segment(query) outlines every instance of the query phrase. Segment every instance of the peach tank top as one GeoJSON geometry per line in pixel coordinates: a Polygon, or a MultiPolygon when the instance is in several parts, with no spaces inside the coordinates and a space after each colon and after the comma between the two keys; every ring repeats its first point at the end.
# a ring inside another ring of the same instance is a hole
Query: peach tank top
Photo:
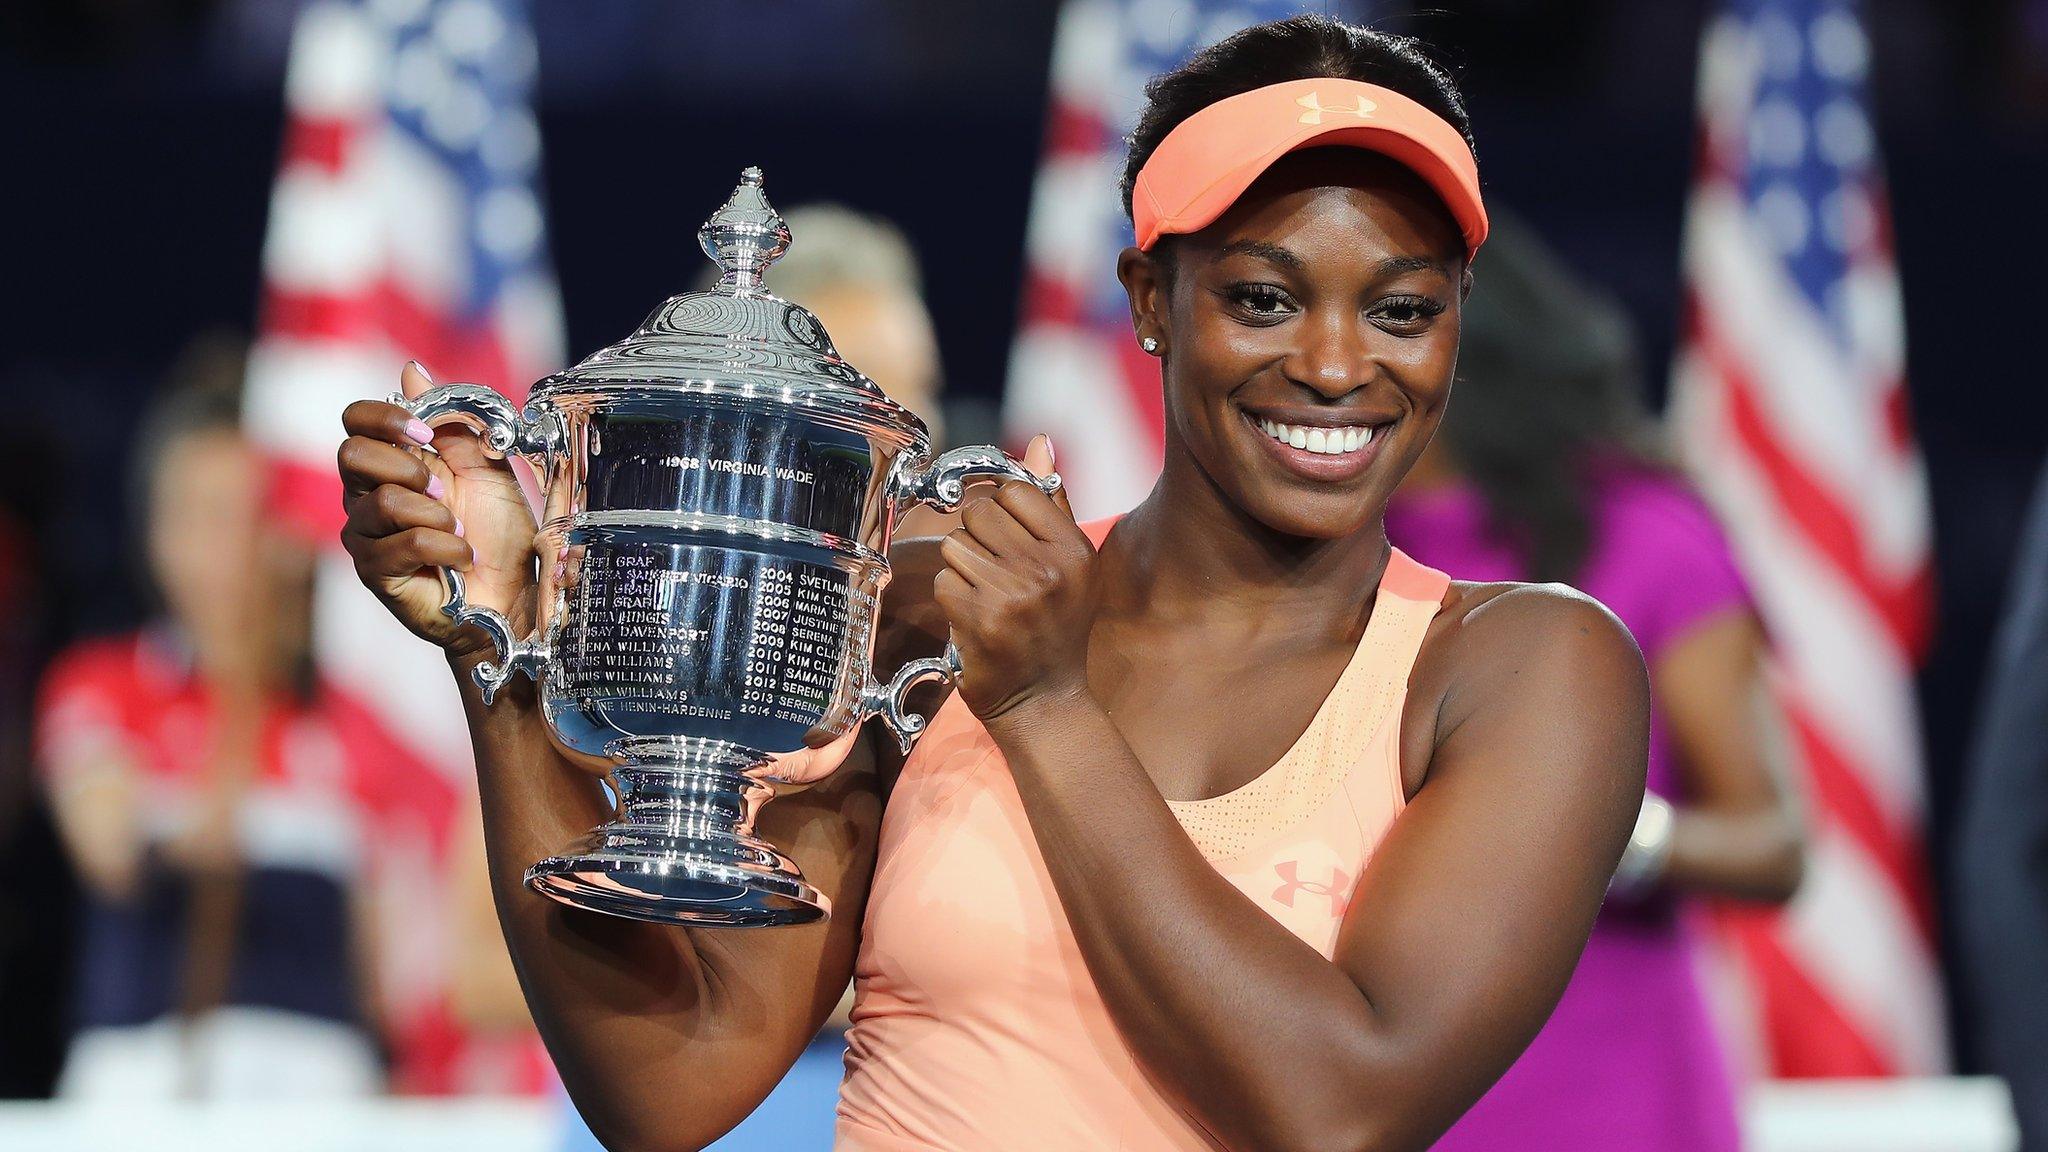
{"type": "MultiPolygon", "coordinates": [[[[1001,752],[957,695],[945,704],[907,762],[888,802],[855,973],[856,993],[836,1125],[838,1152],[1111,1150],[1145,1152],[1213,1149],[1214,1145],[1153,1086],[1122,1039],[1085,966],[1001,752]]],[[[1168,803],[1210,863],[1268,913],[1328,957],[1333,953],[1343,915],[1369,857],[1405,804],[1399,758],[1399,724],[1410,668],[1449,581],[1395,549],[1358,650],[1299,740],[1273,767],[1235,791],[1212,799],[1168,803]]],[[[1109,522],[1085,525],[1099,546],[1109,522]]]]}

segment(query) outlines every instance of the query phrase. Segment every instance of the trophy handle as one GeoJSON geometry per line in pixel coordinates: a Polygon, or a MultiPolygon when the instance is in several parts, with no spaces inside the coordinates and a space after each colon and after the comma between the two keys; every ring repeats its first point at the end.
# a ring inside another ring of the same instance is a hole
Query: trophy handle
{"type": "Polygon", "coordinates": [[[863,714],[880,716],[895,734],[904,753],[908,753],[928,722],[926,717],[906,711],[907,694],[916,686],[928,680],[954,680],[962,670],[957,648],[949,641],[942,656],[912,660],[898,670],[886,687],[871,680],[862,700],[863,714]]]}
{"type": "MultiPolygon", "coordinates": [[[[393,394],[391,401],[430,426],[456,419],[478,432],[494,455],[541,455],[550,447],[546,421],[521,414],[500,392],[479,385],[458,383],[438,386],[412,399],[393,394]]],[[[523,640],[515,636],[511,622],[498,610],[468,602],[463,575],[458,570],[443,568],[441,573],[448,596],[441,611],[459,626],[475,625],[490,638],[499,659],[481,661],[471,672],[486,705],[492,704],[499,689],[520,671],[537,680],[548,658],[547,644],[536,634],[523,640]]]]}
{"type": "Polygon", "coordinates": [[[476,384],[454,383],[435,387],[412,399],[396,393],[389,400],[431,427],[455,418],[481,435],[491,453],[497,456],[520,455],[539,456],[551,449],[550,422],[535,413],[522,414],[505,396],[490,388],[476,384]]]}
{"type": "Polygon", "coordinates": [[[1032,483],[1049,495],[1058,490],[1062,481],[1056,472],[1040,477],[999,449],[988,445],[974,445],[952,449],[929,461],[900,455],[892,475],[895,491],[899,499],[932,505],[942,511],[955,511],[963,500],[967,479],[979,477],[1011,479],[1032,483]]]}

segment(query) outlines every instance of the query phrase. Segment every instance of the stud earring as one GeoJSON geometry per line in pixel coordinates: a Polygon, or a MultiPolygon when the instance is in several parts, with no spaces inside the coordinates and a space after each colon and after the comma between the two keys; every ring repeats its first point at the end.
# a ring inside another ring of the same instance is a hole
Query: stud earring
{"type": "Polygon", "coordinates": [[[1160,347],[1159,341],[1155,337],[1146,336],[1141,341],[1141,347],[1147,354],[1157,354],[1160,347]]]}

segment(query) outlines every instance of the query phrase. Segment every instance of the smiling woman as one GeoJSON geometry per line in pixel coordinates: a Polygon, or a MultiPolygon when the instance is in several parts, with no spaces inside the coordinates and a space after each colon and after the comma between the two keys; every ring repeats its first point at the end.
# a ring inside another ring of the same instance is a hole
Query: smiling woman
{"type": "MultiPolygon", "coordinates": [[[[1633,641],[1601,605],[1562,586],[1460,583],[1388,546],[1387,501],[1436,431],[1452,387],[1466,287],[1487,228],[1463,108],[1449,80],[1411,41],[1311,16],[1240,32],[1152,84],[1124,183],[1141,243],[1118,258],[1138,343],[1160,359],[1166,415],[1165,468],[1148,499],[1117,522],[1077,525],[1065,502],[1021,481],[975,489],[947,537],[895,541],[877,659],[887,665],[957,644],[964,672],[907,761],[871,732],[834,777],[767,807],[761,827],[832,900],[830,922],[769,933],[667,928],[564,910],[518,887],[524,864],[603,816],[603,790],[552,751],[532,690],[516,685],[489,711],[466,686],[501,918],[536,1020],[583,1115],[614,1148],[701,1148],[761,1104],[853,975],[857,990],[836,1134],[840,1149],[1388,1150],[1426,1148],[1499,1077],[1542,1025],[1572,972],[1642,799],[1647,685],[1633,641]]],[[[341,463],[352,501],[347,541],[365,581],[464,674],[483,652],[442,620],[429,562],[468,569],[470,599],[515,612],[532,600],[532,525],[509,474],[457,429],[435,430],[430,458],[400,407],[354,405],[341,463]]],[[[1054,461],[1042,437],[1026,459],[1042,475],[1054,461]]]]}
{"type": "Polygon", "coordinates": [[[1119,522],[1076,527],[1056,501],[1008,484],[967,507],[932,587],[967,672],[890,792],[860,958],[839,1137],[849,1148],[1032,1147],[1374,1149],[1426,1147],[1503,1071],[1551,1009],[1577,956],[1641,794],[1646,686],[1634,646],[1610,614],[1566,588],[1456,583],[1387,547],[1386,501],[1434,434],[1450,392],[1470,263],[1488,228],[1456,91],[1410,42],[1313,17],[1243,32],[1152,84],[1125,182],[1139,242],[1118,261],[1140,345],[1163,361],[1165,467],[1152,496],[1119,522]],[[955,926],[942,940],[920,931],[938,914],[955,926]]]}

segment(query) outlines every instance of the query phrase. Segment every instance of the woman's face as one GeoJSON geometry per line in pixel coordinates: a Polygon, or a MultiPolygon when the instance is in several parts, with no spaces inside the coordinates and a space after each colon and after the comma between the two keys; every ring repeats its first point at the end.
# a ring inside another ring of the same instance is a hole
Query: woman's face
{"type": "Polygon", "coordinates": [[[164,449],[150,482],[148,537],[153,573],[173,616],[190,628],[257,593],[252,577],[256,569],[260,496],[258,461],[239,435],[229,431],[203,431],[186,435],[164,449]]]}
{"type": "Polygon", "coordinates": [[[1169,468],[1190,461],[1240,509],[1277,532],[1332,540],[1357,532],[1381,515],[1391,493],[1430,440],[1439,422],[1455,369],[1465,271],[1464,244],[1447,211],[1422,181],[1394,162],[1359,149],[1323,148],[1294,153],[1275,164],[1223,217],[1199,233],[1180,237],[1155,259],[1127,252],[1121,269],[1140,331],[1162,340],[1169,468]]]}

